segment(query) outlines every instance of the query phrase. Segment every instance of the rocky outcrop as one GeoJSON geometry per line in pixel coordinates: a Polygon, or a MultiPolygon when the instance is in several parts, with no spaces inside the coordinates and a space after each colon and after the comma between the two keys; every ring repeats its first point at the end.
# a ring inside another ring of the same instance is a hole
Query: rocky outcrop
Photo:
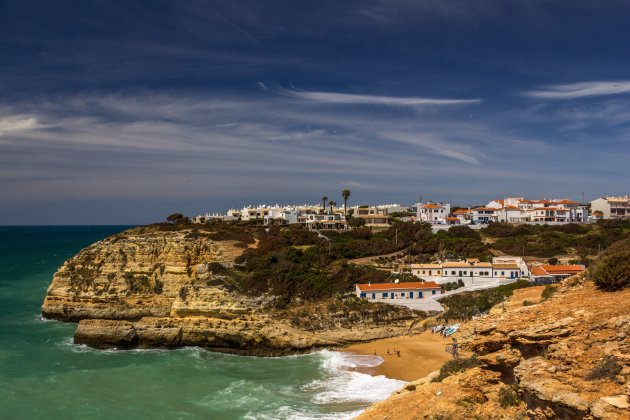
{"type": "Polygon", "coordinates": [[[79,323],[74,342],[98,348],[171,348],[183,346],[199,346],[209,349],[240,354],[277,355],[304,352],[315,348],[337,346],[352,342],[388,337],[405,333],[411,320],[419,315],[405,308],[382,305],[363,305],[359,308],[339,308],[335,305],[310,304],[284,311],[274,310],[271,306],[273,296],[251,296],[240,292],[230,269],[243,250],[257,245],[254,239],[239,234],[240,240],[218,240],[213,232],[143,227],[123,232],[93,244],[65,262],[55,274],[42,306],[42,315],[47,318],[79,323]]]}
{"type": "MultiPolygon", "coordinates": [[[[569,280],[571,287],[565,286],[549,300],[532,306],[499,305],[486,317],[463,324],[456,336],[463,348],[476,353],[479,367],[449,377],[440,382],[432,382],[426,379],[410,385],[383,403],[377,404],[365,412],[361,418],[467,418],[514,418],[557,419],[629,419],[630,413],[630,290],[608,293],[599,291],[588,281],[574,278],[569,280]],[[501,402],[501,392],[511,386],[518,395],[518,400],[501,402]],[[396,406],[405,406],[410,404],[417,408],[397,415],[396,406]]],[[[532,293],[525,290],[516,292],[512,300],[518,299],[519,293],[532,293]]]]}

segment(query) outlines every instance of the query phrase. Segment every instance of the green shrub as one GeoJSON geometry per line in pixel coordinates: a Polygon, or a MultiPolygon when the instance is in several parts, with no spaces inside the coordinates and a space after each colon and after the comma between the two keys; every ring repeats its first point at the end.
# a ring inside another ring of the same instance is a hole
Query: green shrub
{"type": "Polygon", "coordinates": [[[605,256],[598,261],[591,269],[591,277],[598,288],[607,291],[614,291],[630,286],[630,249],[605,256]]]}
{"type": "Polygon", "coordinates": [[[433,379],[433,382],[440,382],[447,377],[455,374],[460,373],[472,368],[481,365],[476,355],[473,354],[470,358],[457,358],[444,363],[440,369],[439,373],[437,377],[433,379]]]}
{"type": "Polygon", "coordinates": [[[499,404],[504,408],[511,406],[516,406],[520,404],[521,400],[518,387],[516,384],[514,384],[507,386],[503,387],[499,390],[498,399],[499,404]]]}
{"type": "Polygon", "coordinates": [[[542,295],[543,300],[546,300],[550,298],[557,290],[557,286],[549,285],[550,284],[546,285],[543,291],[541,297],[542,295]]]}
{"type": "Polygon", "coordinates": [[[610,355],[606,355],[599,364],[592,368],[590,372],[587,374],[586,378],[590,380],[613,379],[622,371],[622,367],[614,356],[610,355]]]}

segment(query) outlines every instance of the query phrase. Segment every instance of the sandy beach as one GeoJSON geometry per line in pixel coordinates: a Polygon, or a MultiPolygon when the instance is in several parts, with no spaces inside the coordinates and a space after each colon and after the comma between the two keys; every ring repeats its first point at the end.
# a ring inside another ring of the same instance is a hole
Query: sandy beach
{"type": "Polygon", "coordinates": [[[444,362],[452,359],[451,355],[445,352],[446,345],[452,343],[452,339],[443,337],[439,334],[432,334],[429,330],[417,335],[397,337],[352,345],[342,351],[364,355],[377,355],[383,358],[384,362],[375,369],[371,374],[376,375],[384,375],[389,378],[410,381],[418,379],[440,368],[444,362]],[[400,351],[400,358],[394,353],[394,349],[400,351]]]}

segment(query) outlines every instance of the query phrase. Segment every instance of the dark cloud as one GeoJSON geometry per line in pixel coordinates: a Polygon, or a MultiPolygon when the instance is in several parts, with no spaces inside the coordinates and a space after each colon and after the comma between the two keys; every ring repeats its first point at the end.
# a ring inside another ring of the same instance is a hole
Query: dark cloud
{"type": "Polygon", "coordinates": [[[461,204],[481,202],[498,194],[562,195],[577,198],[580,194],[625,193],[622,173],[630,151],[627,79],[630,69],[630,29],[624,20],[630,10],[626,2],[612,1],[605,8],[588,1],[417,1],[348,1],[341,2],[285,1],[274,2],[246,1],[0,1],[0,193],[4,201],[0,215],[6,223],[32,223],[33,206],[44,210],[38,223],[67,223],[68,203],[78,207],[72,214],[76,223],[136,223],[160,219],[165,211],[178,206],[189,213],[257,202],[311,201],[349,185],[355,200],[412,202],[420,194],[461,204]]]}

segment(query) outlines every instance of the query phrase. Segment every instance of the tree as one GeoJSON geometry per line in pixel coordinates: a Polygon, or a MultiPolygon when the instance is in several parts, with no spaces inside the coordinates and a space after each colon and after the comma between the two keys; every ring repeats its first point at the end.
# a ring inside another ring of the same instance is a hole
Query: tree
{"type": "Polygon", "coordinates": [[[324,196],[322,196],[323,207],[323,211],[325,214],[326,207],[326,203],[328,199],[328,198],[325,194],[324,196]]]}
{"type": "Polygon", "coordinates": [[[333,208],[338,204],[335,201],[331,200],[329,202],[330,210],[331,215],[333,212],[333,208]]]}
{"type": "Polygon", "coordinates": [[[366,223],[364,219],[356,217],[351,219],[350,220],[348,223],[351,227],[355,227],[356,228],[360,227],[365,226],[366,223]]]}
{"type": "Polygon", "coordinates": [[[630,287],[630,249],[605,256],[597,262],[592,270],[591,276],[596,286],[601,289],[607,291],[613,291],[622,289],[626,287],[630,287]]]}
{"type": "Polygon", "coordinates": [[[347,201],[350,197],[351,195],[351,191],[348,189],[344,189],[342,192],[342,196],[344,200],[344,216],[347,217],[347,201]]]}
{"type": "Polygon", "coordinates": [[[173,213],[166,218],[167,221],[172,223],[175,224],[181,224],[190,223],[190,219],[182,214],[180,213],[173,213]]]}

